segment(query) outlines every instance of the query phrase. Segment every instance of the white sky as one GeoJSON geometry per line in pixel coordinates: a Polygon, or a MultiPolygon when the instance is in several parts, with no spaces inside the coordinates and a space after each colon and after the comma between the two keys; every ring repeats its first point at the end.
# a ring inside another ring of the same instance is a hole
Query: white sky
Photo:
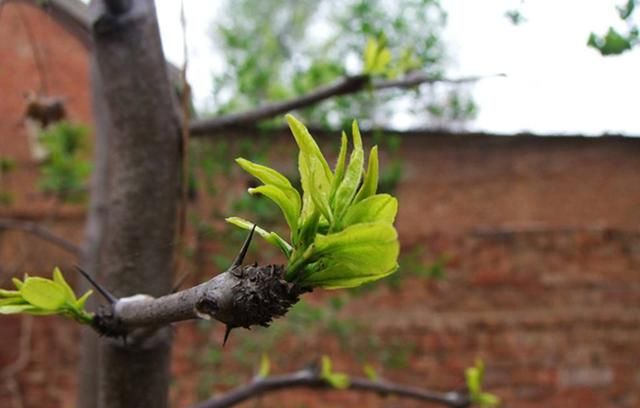
{"type": "MultiPolygon", "coordinates": [[[[604,33],[609,26],[625,27],[617,17],[614,6],[623,0],[529,0],[524,2],[505,0],[441,0],[449,15],[445,37],[451,57],[449,75],[453,77],[504,72],[508,78],[486,79],[475,85],[473,95],[479,107],[479,116],[466,127],[470,130],[504,133],[529,131],[540,134],[577,133],[592,135],[619,133],[640,136],[640,48],[619,56],[605,58],[585,44],[590,31],[604,33]],[[513,26],[504,16],[505,11],[517,5],[528,20],[520,26],[513,26]]],[[[203,108],[211,104],[211,72],[222,67],[222,57],[215,52],[208,30],[219,9],[219,1],[185,0],[188,33],[189,59],[188,78],[194,89],[197,107],[203,108]]],[[[166,57],[180,66],[183,60],[181,27],[179,22],[180,0],[156,0],[166,57]]]]}

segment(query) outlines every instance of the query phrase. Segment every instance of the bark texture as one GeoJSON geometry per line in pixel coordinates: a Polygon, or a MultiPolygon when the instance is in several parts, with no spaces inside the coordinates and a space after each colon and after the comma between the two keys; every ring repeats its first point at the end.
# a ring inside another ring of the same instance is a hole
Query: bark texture
{"type": "MultiPolygon", "coordinates": [[[[108,195],[109,134],[113,133],[113,125],[104,99],[100,76],[94,56],[92,54],[91,65],[92,105],[94,113],[94,165],[91,183],[91,196],[80,262],[87,271],[99,281],[103,281],[100,269],[100,254],[107,220],[106,213],[106,207],[108,195]]],[[[81,345],[81,355],[79,367],[78,408],[96,408],[98,403],[97,399],[100,369],[99,368],[98,339],[96,333],[83,327],[81,345]]],[[[90,310],[95,310],[97,306],[96,296],[91,296],[88,301],[87,306],[90,310]]],[[[80,293],[84,293],[91,285],[84,279],[80,279],[80,293]]]]}
{"type": "MultiPolygon", "coordinates": [[[[105,286],[119,297],[142,293],[157,297],[168,293],[171,287],[172,243],[174,239],[181,164],[180,129],[161,45],[153,0],[133,0],[126,11],[116,15],[102,1],[94,0],[91,4],[91,18],[97,74],[102,102],[108,114],[108,124],[97,122],[107,139],[107,160],[106,191],[100,245],[96,258],[105,286]]],[[[99,370],[98,408],[146,407],[163,408],[167,406],[170,343],[169,329],[165,328],[137,343],[125,346],[120,341],[101,339],[99,350],[99,370]]]]}

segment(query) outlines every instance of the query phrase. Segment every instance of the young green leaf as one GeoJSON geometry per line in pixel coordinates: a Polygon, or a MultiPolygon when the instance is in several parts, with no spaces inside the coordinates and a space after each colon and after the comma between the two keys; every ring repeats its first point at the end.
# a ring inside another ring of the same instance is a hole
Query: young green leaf
{"type": "Polygon", "coordinates": [[[299,155],[298,164],[303,191],[302,220],[312,215],[314,211],[314,201],[319,200],[323,200],[322,196],[328,197],[333,175],[327,163],[318,146],[310,134],[306,127],[293,116],[289,114],[286,118],[293,135],[300,150],[299,155]],[[316,195],[315,200],[313,196],[316,195]]]}
{"type": "Polygon", "coordinates": [[[349,388],[350,384],[349,378],[346,374],[342,373],[337,373],[332,371],[332,365],[331,361],[328,356],[323,356],[321,362],[321,368],[320,377],[330,384],[333,388],[338,389],[345,389],[349,388]]]}
{"type": "Polygon", "coordinates": [[[300,201],[296,202],[293,194],[285,192],[283,189],[275,185],[264,185],[254,188],[247,189],[250,194],[261,194],[269,198],[279,206],[291,231],[295,231],[297,228],[298,218],[300,210],[300,201]]]}
{"type": "Polygon", "coordinates": [[[53,271],[53,281],[63,288],[65,292],[66,301],[71,304],[74,304],[76,300],[75,294],[73,290],[64,278],[59,268],[55,267],[53,271]]]}
{"type": "Polygon", "coordinates": [[[467,388],[468,389],[471,401],[482,408],[490,408],[498,406],[500,403],[500,399],[491,393],[483,392],[484,363],[479,358],[476,362],[475,366],[469,367],[465,370],[465,376],[467,388]]]}
{"type": "Polygon", "coordinates": [[[0,306],[26,304],[25,300],[20,296],[16,296],[18,297],[14,297],[0,298],[0,306]]]}
{"type": "MultiPolygon", "coordinates": [[[[289,243],[282,238],[275,232],[269,232],[256,225],[255,228],[255,232],[259,234],[265,240],[278,248],[288,257],[290,256],[293,249],[289,243]]],[[[254,223],[246,220],[239,217],[228,217],[226,221],[243,229],[250,230],[254,227],[254,223]]]]}
{"type": "Polygon", "coordinates": [[[381,378],[380,377],[374,367],[370,364],[366,364],[363,366],[363,370],[367,378],[372,381],[377,381],[381,378]]]}
{"type": "Polygon", "coordinates": [[[334,208],[334,212],[336,223],[339,223],[346,210],[351,203],[354,197],[360,182],[363,170],[364,153],[363,152],[361,135],[356,121],[353,121],[352,128],[352,134],[354,146],[348,166],[346,170],[344,178],[336,192],[334,208]]]}
{"type": "Polygon", "coordinates": [[[277,171],[266,166],[261,165],[242,158],[237,158],[236,161],[240,166],[243,169],[261,181],[265,185],[271,184],[283,188],[293,188],[289,180],[283,175],[277,171]]]}
{"type": "Polygon", "coordinates": [[[21,296],[19,291],[15,290],[10,290],[0,289],[0,297],[10,297],[21,296]]]}
{"type": "MultiPolygon", "coordinates": [[[[22,288],[23,284],[23,282],[16,278],[12,278],[12,282],[13,282],[15,287],[19,290],[22,288]]],[[[25,278],[26,280],[26,275],[25,278]]]]}
{"type": "Polygon", "coordinates": [[[347,134],[343,131],[341,137],[341,145],[339,153],[334,171],[334,177],[332,181],[331,189],[330,194],[330,203],[332,207],[334,204],[335,194],[338,187],[342,182],[345,172],[346,159],[348,144],[347,134]]]}
{"type": "Polygon", "coordinates": [[[93,292],[92,290],[89,290],[79,298],[76,300],[75,304],[75,308],[78,310],[83,310],[86,302],[87,300],[93,292]]]}
{"type": "Polygon", "coordinates": [[[347,211],[343,219],[343,225],[348,226],[363,223],[373,223],[375,222],[392,224],[394,222],[398,207],[397,199],[387,194],[378,194],[369,197],[351,206],[347,211]]]}
{"type": "Polygon", "coordinates": [[[257,376],[263,378],[265,378],[269,376],[271,364],[268,356],[266,353],[262,353],[260,363],[260,367],[257,376]]]}
{"type": "Polygon", "coordinates": [[[373,38],[369,38],[366,45],[364,55],[364,73],[372,73],[374,66],[375,68],[376,59],[378,52],[378,42],[373,38]]]}
{"type": "Polygon", "coordinates": [[[65,288],[53,281],[38,277],[28,277],[24,282],[20,290],[22,297],[33,306],[48,311],[56,311],[62,307],[67,299],[65,288]]]}
{"type": "Polygon", "coordinates": [[[340,232],[326,235],[318,235],[315,241],[313,254],[309,260],[309,264],[305,269],[299,282],[304,286],[319,287],[330,289],[353,287],[382,278],[394,272],[397,268],[397,258],[399,251],[399,245],[396,232],[392,225],[380,223],[366,223],[349,226],[340,232]]]}
{"type": "MultiPolygon", "coordinates": [[[[37,308],[32,305],[28,304],[23,304],[19,305],[6,305],[0,306],[0,314],[6,314],[4,315],[12,314],[27,313],[38,310],[37,308]]],[[[54,313],[56,312],[51,312],[54,313]]]]}
{"type": "Polygon", "coordinates": [[[362,200],[366,198],[375,194],[377,190],[378,182],[378,150],[376,145],[371,150],[369,158],[367,171],[365,175],[364,180],[360,189],[356,195],[354,199],[354,203],[357,203],[362,200]]]}

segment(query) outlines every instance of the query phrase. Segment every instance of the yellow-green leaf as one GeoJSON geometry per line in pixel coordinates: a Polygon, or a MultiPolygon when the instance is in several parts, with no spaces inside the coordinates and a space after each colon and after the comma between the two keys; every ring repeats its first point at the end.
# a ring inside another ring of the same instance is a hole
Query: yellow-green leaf
{"type": "Polygon", "coordinates": [[[293,116],[289,114],[286,118],[300,151],[299,153],[298,164],[303,192],[301,218],[304,220],[313,214],[314,210],[314,198],[311,196],[321,194],[328,198],[333,175],[327,163],[318,146],[306,127],[293,116]]]}
{"type": "Polygon", "coordinates": [[[361,223],[374,223],[376,222],[392,224],[394,222],[398,207],[397,199],[388,194],[378,194],[369,197],[351,206],[345,215],[342,224],[348,226],[361,223]]]}
{"type": "Polygon", "coordinates": [[[378,54],[376,58],[375,65],[371,72],[375,74],[383,74],[391,60],[391,53],[389,49],[385,47],[385,48],[381,49],[378,54]]]}
{"type": "Polygon", "coordinates": [[[360,182],[363,170],[364,153],[363,152],[361,135],[356,121],[353,121],[352,128],[352,133],[354,148],[351,155],[349,164],[346,170],[344,178],[336,192],[334,208],[334,214],[336,222],[340,222],[346,210],[351,203],[355,195],[360,182]]]}
{"type": "Polygon", "coordinates": [[[84,309],[85,304],[87,300],[93,292],[92,290],[89,290],[79,298],[77,300],[75,303],[75,305],[76,309],[80,310],[84,309]]]}
{"type": "Polygon", "coordinates": [[[267,197],[276,203],[281,210],[289,227],[292,232],[296,230],[300,211],[300,199],[298,193],[293,188],[281,187],[271,184],[248,189],[250,194],[254,194],[258,193],[267,197]]]}
{"type": "Polygon", "coordinates": [[[0,297],[10,297],[21,296],[19,291],[15,290],[10,290],[0,289],[0,297]]]}
{"type": "Polygon", "coordinates": [[[15,287],[19,290],[20,290],[23,285],[23,282],[16,278],[12,278],[12,282],[13,282],[15,287]]]}
{"type": "Polygon", "coordinates": [[[362,200],[372,195],[376,194],[378,183],[378,150],[376,145],[371,150],[369,158],[367,171],[365,175],[364,180],[360,189],[356,195],[354,199],[354,203],[357,203],[362,200]]]}
{"type": "MultiPolygon", "coordinates": [[[[292,248],[290,244],[282,238],[276,233],[267,231],[256,225],[255,232],[259,234],[265,240],[278,248],[288,257],[291,255],[292,248]]],[[[255,224],[251,222],[239,217],[228,217],[226,221],[243,229],[247,230],[251,230],[255,224]]]]}
{"type": "Polygon", "coordinates": [[[379,380],[379,376],[374,367],[370,364],[365,364],[363,367],[363,371],[369,380],[374,381],[375,381],[379,380]]]}
{"type": "Polygon", "coordinates": [[[64,288],[67,302],[71,304],[74,304],[76,300],[75,294],[73,290],[64,278],[59,268],[55,267],[53,271],[53,281],[59,285],[64,288]]]}
{"type": "Polygon", "coordinates": [[[375,65],[376,57],[378,53],[378,42],[373,38],[369,38],[366,45],[364,55],[364,73],[372,73],[373,69],[375,65]]]}
{"type": "Polygon", "coordinates": [[[243,158],[237,158],[236,161],[242,168],[265,184],[272,184],[282,188],[293,188],[289,180],[283,175],[274,169],[258,164],[252,162],[243,158]]]}
{"type": "Polygon", "coordinates": [[[364,223],[350,226],[339,232],[326,235],[317,235],[314,244],[314,251],[309,264],[304,270],[300,283],[303,285],[331,289],[353,287],[382,278],[394,272],[397,268],[397,259],[399,251],[399,244],[396,231],[392,225],[383,223],[364,223]]]}
{"type": "Polygon", "coordinates": [[[341,137],[341,145],[339,153],[334,171],[334,177],[332,181],[331,189],[330,194],[330,199],[331,205],[333,205],[336,191],[338,187],[341,183],[344,177],[345,171],[347,150],[348,146],[348,141],[346,133],[343,130],[341,137]]]}
{"type": "Polygon", "coordinates": [[[321,366],[320,377],[329,383],[333,388],[340,389],[347,389],[350,385],[349,377],[343,373],[336,373],[332,371],[332,364],[330,358],[327,356],[323,356],[321,362],[321,366]]]}
{"type": "Polygon", "coordinates": [[[16,297],[12,297],[2,298],[0,300],[0,306],[11,305],[26,304],[26,301],[20,296],[14,296],[16,297]]]}
{"type": "Polygon", "coordinates": [[[23,298],[32,305],[40,309],[47,311],[55,311],[59,309],[65,304],[66,296],[65,288],[53,281],[38,277],[28,277],[23,283],[23,285],[20,290],[23,298]]]}
{"type": "Polygon", "coordinates": [[[264,378],[268,376],[270,372],[270,366],[271,368],[270,360],[267,354],[266,353],[262,353],[261,357],[259,370],[258,372],[258,376],[264,378]]]}
{"type": "Polygon", "coordinates": [[[19,305],[6,305],[0,306],[0,314],[13,314],[24,313],[29,311],[38,310],[33,305],[27,304],[23,304],[19,305]]]}

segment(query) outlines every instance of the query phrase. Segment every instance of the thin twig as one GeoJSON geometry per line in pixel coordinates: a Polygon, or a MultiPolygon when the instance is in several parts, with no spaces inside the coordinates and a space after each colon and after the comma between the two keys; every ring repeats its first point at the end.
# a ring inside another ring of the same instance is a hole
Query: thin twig
{"type": "Polygon", "coordinates": [[[20,333],[18,357],[16,359],[12,364],[0,370],[0,377],[8,390],[12,395],[15,408],[23,408],[24,405],[20,389],[19,383],[16,377],[29,363],[31,358],[31,343],[33,327],[33,320],[32,316],[23,316],[20,333]]]}
{"type": "Polygon", "coordinates": [[[57,246],[76,256],[80,256],[81,250],[79,246],[54,233],[47,228],[37,223],[12,219],[0,218],[0,230],[17,230],[29,233],[57,246]]]}
{"type": "Polygon", "coordinates": [[[40,81],[40,86],[39,93],[47,94],[49,91],[46,68],[36,39],[32,30],[29,22],[23,13],[21,5],[17,9],[18,16],[26,32],[28,41],[30,46],[40,81]]]}
{"type": "Polygon", "coordinates": [[[294,110],[308,107],[336,96],[358,93],[365,90],[381,90],[395,88],[403,89],[412,88],[423,84],[446,83],[458,84],[478,81],[489,77],[506,76],[502,74],[497,74],[485,76],[475,76],[449,79],[435,77],[419,72],[408,74],[402,78],[391,80],[372,81],[370,75],[361,75],[341,78],[333,84],[317,88],[305,95],[285,101],[269,103],[255,109],[239,113],[234,113],[213,118],[194,121],[190,124],[191,136],[209,136],[216,131],[228,128],[251,126],[260,121],[294,110]]]}
{"type": "MultiPolygon", "coordinates": [[[[191,408],[225,408],[233,406],[247,400],[255,398],[267,393],[294,388],[307,388],[320,391],[335,390],[326,380],[322,378],[316,370],[310,369],[305,369],[293,373],[266,377],[259,377],[251,383],[241,386],[219,397],[202,402],[191,408]]],[[[358,377],[349,377],[349,387],[345,391],[373,392],[382,396],[392,395],[440,405],[453,408],[465,408],[471,404],[466,392],[439,392],[383,381],[373,381],[358,377]]]]}
{"type": "Polygon", "coordinates": [[[181,108],[182,112],[181,135],[181,186],[180,199],[178,207],[176,234],[177,236],[177,242],[174,250],[173,263],[173,274],[176,275],[182,268],[182,253],[184,246],[184,239],[186,232],[186,227],[189,180],[188,148],[189,144],[190,98],[190,88],[187,80],[188,58],[187,31],[184,0],[182,0],[180,6],[180,21],[182,33],[183,47],[183,57],[184,59],[181,74],[181,108]]]}

